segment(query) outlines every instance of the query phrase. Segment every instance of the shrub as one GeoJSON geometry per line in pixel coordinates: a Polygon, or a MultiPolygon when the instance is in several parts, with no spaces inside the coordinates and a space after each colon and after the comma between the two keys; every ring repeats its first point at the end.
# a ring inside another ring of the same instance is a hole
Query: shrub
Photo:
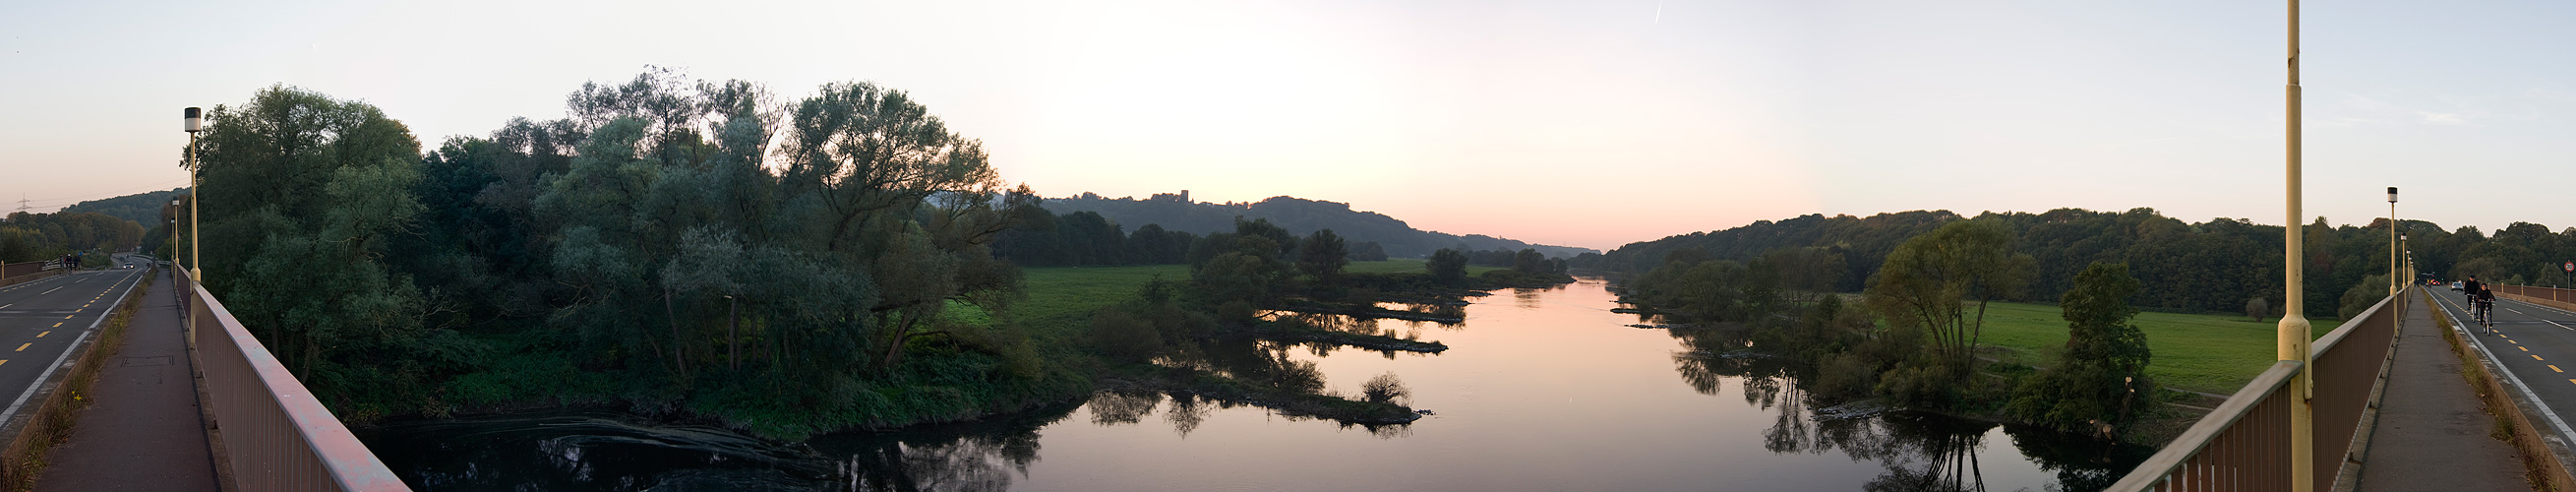
{"type": "Polygon", "coordinates": [[[1858,354],[1845,353],[1833,356],[1819,368],[1819,376],[1816,389],[1819,393],[1832,396],[1851,397],[1863,396],[1869,393],[1876,383],[1876,371],[1858,354]]]}
{"type": "Polygon", "coordinates": [[[1408,405],[1410,392],[1400,380],[1393,373],[1389,372],[1375,376],[1362,385],[1361,395],[1366,402],[1401,405],[1408,405]]]}
{"type": "Polygon", "coordinates": [[[1096,311],[1091,324],[1091,331],[1094,341],[1104,355],[1124,361],[1143,361],[1149,359],[1162,349],[1162,341],[1153,325],[1128,313],[1115,306],[1096,311]]]}

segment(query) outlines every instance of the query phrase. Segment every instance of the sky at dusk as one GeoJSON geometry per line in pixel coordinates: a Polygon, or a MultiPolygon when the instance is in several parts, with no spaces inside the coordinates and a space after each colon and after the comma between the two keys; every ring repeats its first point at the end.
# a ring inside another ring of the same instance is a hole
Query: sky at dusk
{"type": "MultiPolygon", "coordinates": [[[[428,149],[450,136],[484,136],[512,117],[561,118],[564,97],[586,81],[624,82],[651,65],[678,68],[692,78],[760,82],[789,102],[830,81],[868,80],[909,92],[962,135],[983,140],[1003,178],[1050,195],[1139,196],[1188,189],[1198,201],[1253,201],[1279,194],[1343,202],[1406,220],[1418,228],[1595,248],[1812,213],[2154,208],[2190,222],[2227,216],[2282,223],[2284,5],[2278,2],[2168,1],[986,2],[23,2],[0,17],[0,199],[42,212],[83,200],[182,186],[180,107],[244,103],[254,91],[279,82],[373,104],[410,126],[428,149]]],[[[2576,227],[2576,63],[2576,3],[2399,1],[2309,2],[2304,8],[2308,215],[2354,224],[2388,213],[2382,187],[2404,187],[2406,217],[2494,230],[2515,220],[2576,227]]]]}

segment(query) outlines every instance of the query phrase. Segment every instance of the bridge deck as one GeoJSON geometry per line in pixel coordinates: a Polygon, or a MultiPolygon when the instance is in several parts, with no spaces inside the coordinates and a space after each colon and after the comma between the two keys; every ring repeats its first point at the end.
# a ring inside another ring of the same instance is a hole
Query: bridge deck
{"type": "Polygon", "coordinates": [[[2407,296],[2415,305],[2402,324],[2382,404],[2356,490],[2461,490],[2529,490],[2517,452],[2511,444],[2489,437],[2495,421],[2483,408],[2472,387],[2461,377],[2462,365],[2442,336],[2433,318],[2444,310],[2426,309],[2421,297],[2407,296]]]}
{"type": "Polygon", "coordinates": [[[156,491],[219,491],[184,340],[175,283],[164,269],[156,277],[142,301],[117,352],[100,354],[110,357],[92,386],[91,405],[80,413],[69,442],[49,451],[35,491],[151,490],[156,491]]]}

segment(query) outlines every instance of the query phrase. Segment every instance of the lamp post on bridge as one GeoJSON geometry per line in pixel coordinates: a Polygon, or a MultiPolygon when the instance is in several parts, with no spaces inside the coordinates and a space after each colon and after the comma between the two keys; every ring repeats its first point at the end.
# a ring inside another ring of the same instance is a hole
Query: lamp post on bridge
{"type": "Polygon", "coordinates": [[[191,225],[190,237],[191,247],[191,259],[189,272],[193,282],[202,282],[202,254],[199,248],[200,238],[198,211],[198,195],[202,193],[201,171],[196,153],[199,134],[202,130],[202,109],[197,107],[186,107],[184,111],[184,130],[189,136],[187,156],[187,166],[191,176],[191,184],[189,202],[191,225]]]}
{"type": "Polygon", "coordinates": [[[181,265],[177,262],[176,245],[178,237],[175,221],[179,213],[178,208],[181,200],[174,195],[168,210],[171,216],[168,220],[170,232],[169,247],[165,252],[167,259],[174,269],[181,265]]]}
{"type": "Polygon", "coordinates": [[[2398,187],[2387,187],[2388,201],[2391,207],[2390,223],[2391,241],[2391,254],[2389,274],[2390,278],[2389,291],[2392,296],[2397,294],[2402,288],[2402,282],[2397,276],[2399,268],[2398,254],[2401,237],[2398,231],[2398,220],[2396,210],[2396,205],[2398,201],[2398,187]]]}
{"type": "Polygon", "coordinates": [[[2290,491],[2313,492],[2315,483],[2313,411],[2313,364],[2309,351],[2311,323],[2304,318],[2302,200],[2301,147],[2302,143],[2301,88],[2299,81],[2299,12],[2297,0],[2288,0],[2287,83],[2285,87],[2286,124],[2285,133],[2286,200],[2285,251],[2285,312],[2277,326],[2277,360],[2301,362],[2301,368],[2290,385],[2289,460],[2290,491]]]}

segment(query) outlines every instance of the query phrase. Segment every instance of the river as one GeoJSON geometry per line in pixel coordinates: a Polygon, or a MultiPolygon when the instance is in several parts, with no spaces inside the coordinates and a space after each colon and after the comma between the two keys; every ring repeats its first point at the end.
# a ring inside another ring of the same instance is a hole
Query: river
{"type": "Polygon", "coordinates": [[[1208,344],[1196,358],[1241,376],[1319,379],[1324,390],[1355,396],[1364,380],[1394,373],[1410,391],[1411,406],[1431,413],[1413,424],[1370,428],[1281,416],[1259,407],[1222,405],[1184,395],[1104,392],[1088,400],[974,422],[879,433],[834,433],[801,444],[777,445],[715,428],[660,425],[605,411],[549,411],[453,419],[393,421],[359,431],[360,437],[417,490],[636,491],[640,490],[1241,491],[1408,490],[1512,491],[1807,490],[2096,490],[2150,452],[2037,430],[1911,412],[1861,413],[1860,417],[1822,419],[1785,365],[1767,358],[1710,356],[1730,339],[1683,339],[1666,330],[1628,327],[1637,317],[1609,312],[1616,299],[1599,280],[1587,280],[1558,288],[1499,291],[1464,308],[1465,323],[1377,321],[1378,327],[1448,344],[1447,352],[1428,354],[1244,342],[1208,344]]]}

